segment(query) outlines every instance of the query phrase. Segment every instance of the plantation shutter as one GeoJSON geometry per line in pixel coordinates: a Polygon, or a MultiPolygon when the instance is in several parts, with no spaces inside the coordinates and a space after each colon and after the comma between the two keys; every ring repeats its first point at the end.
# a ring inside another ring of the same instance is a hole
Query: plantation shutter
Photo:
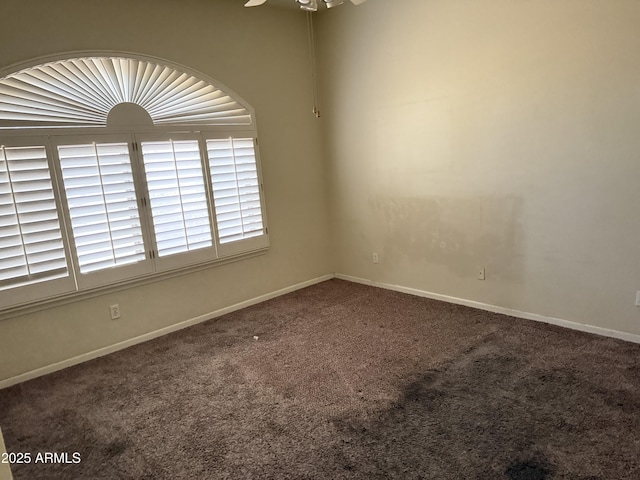
{"type": "Polygon", "coordinates": [[[260,184],[257,170],[254,143],[253,138],[229,138],[227,139],[210,139],[206,141],[212,183],[217,225],[220,244],[226,244],[264,235],[264,229],[260,193],[260,184]]]}
{"type": "Polygon", "coordinates": [[[0,288],[6,284],[25,283],[68,276],[67,264],[45,147],[41,146],[9,147],[0,146],[0,288]]]}
{"type": "Polygon", "coordinates": [[[253,125],[252,113],[244,104],[210,82],[154,59],[140,59],[121,57],[82,57],[54,61],[24,69],[0,79],[0,127],[21,125],[28,126],[63,126],[90,127],[107,125],[109,112],[116,105],[127,102],[135,103],[147,111],[155,125],[253,125]]]}
{"type": "Polygon", "coordinates": [[[160,259],[173,255],[207,248],[213,246],[211,225],[201,157],[198,140],[183,140],[143,141],[141,145],[157,248],[160,259]]]}
{"type": "Polygon", "coordinates": [[[58,145],[60,163],[80,272],[84,274],[119,266],[142,262],[146,258],[140,218],[129,153],[128,143],[96,143],[76,145],[58,145]]]}

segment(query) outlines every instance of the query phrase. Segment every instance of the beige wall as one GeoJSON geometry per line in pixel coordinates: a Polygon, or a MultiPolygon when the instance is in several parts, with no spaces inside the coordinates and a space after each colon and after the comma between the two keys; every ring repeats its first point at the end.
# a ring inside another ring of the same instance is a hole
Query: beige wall
{"type": "Polygon", "coordinates": [[[305,16],[292,9],[242,9],[242,0],[113,0],[106,2],[79,0],[1,0],[0,67],[46,55],[75,50],[121,50],[159,57],[191,67],[229,86],[251,104],[257,112],[272,247],[266,255],[168,280],[10,319],[0,320],[0,380],[5,379],[149,332],[272,291],[334,271],[360,277],[627,332],[640,334],[640,308],[634,306],[635,293],[640,287],[640,217],[634,209],[639,205],[640,130],[640,3],[635,0],[372,0],[358,7],[348,4],[317,16],[323,118],[317,122],[311,115],[305,16]],[[108,304],[120,303],[123,319],[115,322],[108,319],[108,304]],[[486,266],[487,281],[475,280],[477,270],[486,266]],[[380,254],[380,265],[372,265],[371,253],[380,254]]]}
{"type": "Polygon", "coordinates": [[[311,97],[305,16],[294,10],[268,9],[246,9],[237,0],[116,0],[102,1],[70,0],[1,0],[0,12],[4,24],[0,30],[0,68],[40,56],[79,50],[118,50],[160,57],[193,68],[227,85],[256,109],[272,248],[266,255],[176,278],[11,319],[0,319],[0,380],[8,378],[201,315],[260,295],[332,272],[326,233],[328,226],[324,174],[321,159],[319,124],[311,114],[311,97]],[[111,303],[120,303],[122,320],[110,321],[108,307],[111,303]]]}
{"type": "Polygon", "coordinates": [[[350,5],[321,14],[317,25],[326,145],[330,169],[333,226],[339,273],[640,335],[640,309],[633,304],[640,285],[640,88],[640,3],[636,0],[370,0],[357,8],[350,5]],[[486,282],[475,280],[478,267],[486,267],[486,282]],[[372,265],[373,251],[380,253],[380,265],[372,265]]]}

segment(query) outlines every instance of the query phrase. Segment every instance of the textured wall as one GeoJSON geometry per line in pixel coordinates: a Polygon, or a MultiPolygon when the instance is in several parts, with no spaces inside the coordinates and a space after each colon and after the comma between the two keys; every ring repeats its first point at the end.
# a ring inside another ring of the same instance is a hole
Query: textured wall
{"type": "Polygon", "coordinates": [[[317,25],[326,146],[330,167],[333,230],[340,273],[631,333],[640,334],[640,309],[634,305],[636,290],[640,289],[640,188],[640,33],[640,2],[633,0],[408,0],[398,1],[370,0],[359,7],[347,6],[321,14],[317,25]],[[477,268],[486,267],[486,281],[476,281],[477,268]],[[381,257],[379,266],[371,263],[374,250],[381,257]]]}
{"type": "Polygon", "coordinates": [[[332,272],[326,233],[328,227],[324,173],[322,168],[319,124],[311,113],[311,95],[305,17],[296,10],[276,9],[244,9],[241,2],[230,0],[113,0],[106,2],[75,0],[3,0],[0,4],[0,17],[4,20],[0,35],[0,68],[41,56],[76,50],[118,50],[160,57],[195,69],[228,86],[256,109],[271,242],[272,246],[266,255],[152,284],[10,319],[0,319],[0,380],[4,379],[189,319],[238,302],[332,272]],[[120,303],[122,320],[110,321],[108,306],[113,303],[120,303]]]}
{"type": "Polygon", "coordinates": [[[310,90],[305,17],[294,9],[243,9],[241,0],[148,0],[99,2],[76,0],[2,0],[0,16],[7,20],[0,31],[0,68],[40,56],[75,50],[122,50],[160,57],[191,67],[229,86],[256,108],[272,246],[264,256],[11,319],[0,319],[0,380],[57,362],[333,271],[640,335],[640,309],[632,304],[640,283],[640,217],[635,210],[640,198],[636,182],[640,175],[640,47],[640,3],[634,0],[401,0],[369,0],[358,8],[348,4],[317,16],[323,118],[318,122],[310,114],[310,90]],[[108,319],[109,304],[120,303],[123,319],[114,323],[108,319]],[[327,220],[325,174],[329,176],[331,223],[327,220]],[[486,266],[487,280],[475,280],[477,268],[486,266]],[[372,265],[371,253],[380,254],[380,264],[372,265]]]}

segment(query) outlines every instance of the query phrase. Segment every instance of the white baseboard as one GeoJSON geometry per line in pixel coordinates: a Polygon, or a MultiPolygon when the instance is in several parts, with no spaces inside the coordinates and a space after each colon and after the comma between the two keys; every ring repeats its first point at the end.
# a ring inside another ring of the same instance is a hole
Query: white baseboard
{"type": "MultiPolygon", "coordinates": [[[[2,463],[0,460],[0,480],[11,480],[13,479],[9,463],[2,463]]],[[[0,459],[1,461],[2,453],[6,453],[6,448],[4,442],[3,435],[2,437],[2,432],[0,429],[0,459]]]]}
{"type": "Polygon", "coordinates": [[[79,364],[156,338],[203,322],[289,293],[334,278],[334,273],[322,276],[259,296],[176,324],[138,336],[121,342],[86,353],[43,367],[0,381],[0,390],[23,382],[79,364]]]}
{"type": "Polygon", "coordinates": [[[2,389],[100,357],[206,321],[292,292],[334,278],[427,298],[470,307],[519,318],[551,324],[571,329],[619,339],[635,343],[640,343],[640,335],[633,334],[541,315],[483,303],[402,286],[373,281],[357,277],[340,274],[329,274],[259,296],[200,316],[105,347],[89,352],[0,381],[0,389],[2,389]]]}
{"type": "Polygon", "coordinates": [[[427,298],[470,307],[495,313],[498,313],[514,317],[551,324],[571,329],[623,340],[635,343],[640,343],[640,335],[633,334],[566,320],[512,309],[460,298],[435,293],[412,288],[378,282],[356,277],[336,273],[335,278],[357,283],[368,285],[427,298]]]}

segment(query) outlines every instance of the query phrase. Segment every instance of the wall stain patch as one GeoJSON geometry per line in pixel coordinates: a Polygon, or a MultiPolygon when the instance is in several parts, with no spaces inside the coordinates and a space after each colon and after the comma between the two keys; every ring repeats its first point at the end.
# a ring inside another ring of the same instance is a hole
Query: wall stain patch
{"type": "Polygon", "coordinates": [[[381,245],[384,257],[389,264],[408,263],[413,266],[423,263],[445,266],[452,272],[462,277],[467,277],[474,272],[478,265],[485,266],[495,279],[507,279],[514,282],[522,280],[524,268],[522,263],[524,244],[521,221],[523,214],[523,201],[514,196],[498,197],[478,197],[373,197],[368,201],[376,223],[381,228],[373,234],[372,243],[381,245]]]}

